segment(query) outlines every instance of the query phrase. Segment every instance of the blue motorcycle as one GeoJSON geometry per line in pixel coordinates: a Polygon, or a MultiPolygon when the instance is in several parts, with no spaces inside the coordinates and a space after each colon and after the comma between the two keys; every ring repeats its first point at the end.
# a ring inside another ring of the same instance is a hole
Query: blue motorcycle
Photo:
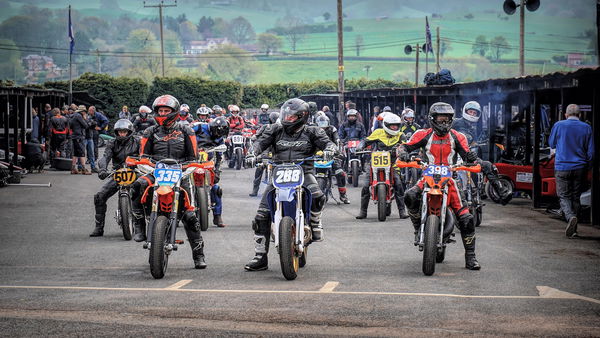
{"type": "MultiPolygon", "coordinates": [[[[330,197],[335,201],[337,205],[341,204],[334,196],[332,192],[333,181],[332,178],[334,175],[332,167],[335,160],[325,161],[321,158],[317,158],[314,163],[315,169],[315,175],[320,188],[326,198],[326,203],[330,197]]],[[[316,154],[319,155],[319,153],[316,154]]]]}
{"type": "Polygon", "coordinates": [[[275,246],[278,250],[283,275],[288,280],[296,279],[298,269],[305,266],[307,259],[307,247],[312,241],[312,233],[309,222],[312,197],[310,191],[303,187],[304,173],[300,163],[284,163],[274,166],[272,174],[272,182],[275,189],[271,190],[268,194],[268,203],[271,214],[271,232],[275,246]]]}

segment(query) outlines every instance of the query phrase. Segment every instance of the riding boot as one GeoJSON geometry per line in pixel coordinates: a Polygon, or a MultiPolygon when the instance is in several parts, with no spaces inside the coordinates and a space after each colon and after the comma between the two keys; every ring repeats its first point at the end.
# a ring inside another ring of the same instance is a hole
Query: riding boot
{"type": "Polygon", "coordinates": [[[268,254],[270,242],[270,236],[256,233],[254,234],[255,250],[255,256],[245,265],[245,269],[249,271],[259,271],[268,269],[268,254]]]}
{"type": "Polygon", "coordinates": [[[185,211],[182,218],[182,222],[187,235],[188,240],[192,248],[192,256],[194,263],[195,269],[202,269],[206,268],[205,258],[203,250],[204,246],[204,242],[200,230],[200,225],[195,213],[196,212],[190,211],[185,211]]]}
{"type": "Polygon", "coordinates": [[[224,227],[226,226],[223,221],[221,215],[218,215],[214,214],[213,217],[213,224],[219,227],[224,227]]]}
{"type": "Polygon", "coordinates": [[[310,219],[310,224],[312,232],[312,241],[314,242],[318,242],[323,241],[324,237],[324,232],[321,221],[321,211],[315,211],[311,210],[310,213],[311,218],[310,219]]]}
{"type": "Polygon", "coordinates": [[[409,216],[406,211],[406,207],[404,202],[404,198],[403,196],[397,198],[397,206],[399,211],[399,215],[400,219],[405,219],[409,218],[409,216]]]}
{"type": "Polygon", "coordinates": [[[414,243],[415,247],[419,242],[419,235],[421,224],[421,216],[419,212],[414,213],[409,210],[408,215],[410,218],[414,228],[414,237],[415,235],[414,243]]]}
{"type": "Polygon", "coordinates": [[[345,187],[342,187],[338,188],[340,199],[341,202],[345,204],[350,204],[349,200],[347,196],[347,191],[345,187]]]}
{"type": "Polygon", "coordinates": [[[133,218],[134,234],[133,239],[137,242],[141,242],[146,240],[146,224],[145,219],[143,215],[143,211],[139,210],[132,210],[133,218]]]}
{"type": "Polygon", "coordinates": [[[370,196],[367,190],[367,194],[364,194],[364,190],[361,194],[360,207],[360,211],[358,216],[356,216],[356,219],[364,219],[367,217],[368,203],[369,205],[370,196]]]}
{"type": "Polygon", "coordinates": [[[96,213],[95,216],[95,227],[93,231],[89,236],[92,237],[98,237],[103,236],[103,232],[105,220],[105,213],[96,213]]]}
{"type": "Polygon", "coordinates": [[[204,242],[202,238],[193,241],[189,241],[192,248],[192,255],[194,263],[195,268],[198,269],[204,269],[208,266],[207,265],[205,261],[204,250],[203,252],[204,246],[204,242]]]}
{"type": "Polygon", "coordinates": [[[476,238],[474,233],[468,234],[461,232],[461,236],[462,240],[465,250],[465,267],[470,270],[480,270],[481,267],[476,258],[475,251],[476,238]]]}

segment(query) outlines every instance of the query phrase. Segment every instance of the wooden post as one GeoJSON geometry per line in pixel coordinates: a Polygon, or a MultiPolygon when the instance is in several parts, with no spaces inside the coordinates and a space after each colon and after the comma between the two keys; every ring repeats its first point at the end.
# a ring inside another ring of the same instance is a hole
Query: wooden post
{"type": "Polygon", "coordinates": [[[343,11],[342,0],[337,0],[337,23],[338,45],[338,86],[339,98],[338,121],[344,121],[344,73],[343,50],[343,11]]]}

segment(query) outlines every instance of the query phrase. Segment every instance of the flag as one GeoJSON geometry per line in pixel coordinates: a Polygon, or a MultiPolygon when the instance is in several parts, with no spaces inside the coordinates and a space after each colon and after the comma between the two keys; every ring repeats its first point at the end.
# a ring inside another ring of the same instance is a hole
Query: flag
{"type": "Polygon", "coordinates": [[[433,53],[432,42],[430,27],[429,25],[427,15],[426,17],[426,48],[425,52],[428,53],[430,52],[433,53]]]}
{"type": "Polygon", "coordinates": [[[69,14],[68,12],[69,17],[68,19],[69,25],[68,30],[68,35],[70,43],[70,55],[72,55],[75,43],[73,29],[71,17],[71,6],[69,6],[69,14]]]}

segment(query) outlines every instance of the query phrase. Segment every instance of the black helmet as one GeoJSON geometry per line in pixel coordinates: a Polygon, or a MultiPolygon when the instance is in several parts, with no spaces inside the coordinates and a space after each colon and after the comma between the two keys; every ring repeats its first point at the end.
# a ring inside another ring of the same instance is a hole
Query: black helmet
{"type": "Polygon", "coordinates": [[[311,115],[315,114],[318,110],[317,104],[315,102],[309,101],[308,103],[307,101],[308,107],[308,111],[309,111],[311,115]]]}
{"type": "Polygon", "coordinates": [[[226,118],[222,116],[219,116],[210,121],[209,126],[211,134],[216,137],[223,137],[228,135],[229,133],[229,124],[226,118]]]}
{"type": "Polygon", "coordinates": [[[172,125],[176,121],[179,116],[179,111],[180,105],[178,100],[174,97],[170,95],[163,95],[156,98],[153,103],[152,108],[155,113],[155,119],[159,125],[163,125],[168,126],[172,125]],[[159,107],[167,107],[172,109],[171,113],[162,116],[158,114],[159,107]]]}
{"type": "Polygon", "coordinates": [[[271,124],[272,124],[276,123],[279,118],[280,114],[279,112],[271,112],[269,115],[269,120],[271,124]]]}
{"type": "Polygon", "coordinates": [[[118,141],[124,141],[128,139],[133,135],[134,129],[133,125],[131,121],[127,119],[119,119],[115,124],[113,129],[116,137],[117,142],[118,141]],[[120,131],[123,130],[127,131],[127,135],[124,137],[120,136],[118,132],[120,131]]]}
{"type": "Polygon", "coordinates": [[[308,119],[309,115],[309,108],[308,104],[304,101],[298,98],[288,99],[281,107],[280,112],[280,119],[286,133],[291,134],[299,130],[301,126],[305,125],[308,119]]]}
{"type": "Polygon", "coordinates": [[[430,108],[429,113],[429,122],[432,127],[437,135],[442,136],[446,135],[450,130],[452,128],[453,120],[455,113],[453,108],[450,104],[442,102],[438,102],[433,104],[430,108]],[[444,115],[449,117],[449,121],[438,123],[436,120],[436,116],[444,115]]]}

